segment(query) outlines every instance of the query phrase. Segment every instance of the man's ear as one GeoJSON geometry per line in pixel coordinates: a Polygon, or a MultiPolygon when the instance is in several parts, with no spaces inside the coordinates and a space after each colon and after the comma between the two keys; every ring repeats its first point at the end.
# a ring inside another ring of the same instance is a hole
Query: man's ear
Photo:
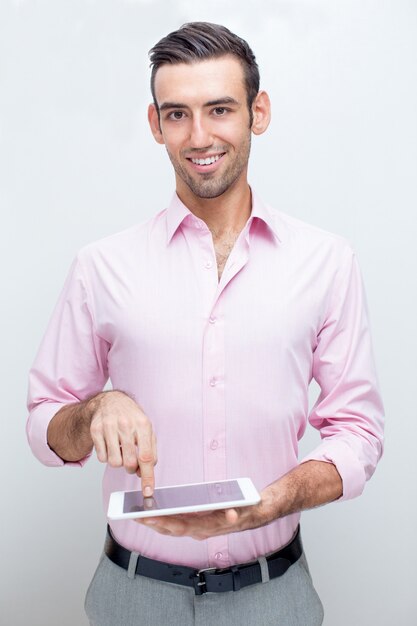
{"type": "Polygon", "coordinates": [[[252,105],[253,120],[251,128],[252,132],[256,135],[259,135],[266,131],[269,125],[271,117],[271,107],[270,100],[268,94],[264,91],[260,91],[257,95],[252,105]]]}
{"type": "Polygon", "coordinates": [[[148,119],[151,131],[155,139],[159,144],[165,144],[161,131],[160,126],[159,115],[155,104],[151,103],[148,108],[148,119]]]}

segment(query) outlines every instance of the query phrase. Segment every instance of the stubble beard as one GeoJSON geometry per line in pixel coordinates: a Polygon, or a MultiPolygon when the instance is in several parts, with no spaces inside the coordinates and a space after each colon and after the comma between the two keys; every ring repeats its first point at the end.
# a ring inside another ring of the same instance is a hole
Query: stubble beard
{"type": "MultiPolygon", "coordinates": [[[[250,153],[251,143],[251,134],[249,133],[247,138],[241,145],[235,158],[226,169],[222,175],[218,175],[216,172],[212,173],[191,175],[189,171],[167,150],[168,155],[176,173],[189,188],[196,197],[204,199],[210,199],[219,197],[232,187],[239,178],[247,165],[250,153]]],[[[224,152],[230,155],[229,146],[225,146],[224,152]]]]}

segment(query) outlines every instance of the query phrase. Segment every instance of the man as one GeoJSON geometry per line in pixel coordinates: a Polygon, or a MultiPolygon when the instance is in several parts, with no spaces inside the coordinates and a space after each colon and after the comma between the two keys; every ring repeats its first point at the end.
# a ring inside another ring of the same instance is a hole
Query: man
{"type": "Polygon", "coordinates": [[[310,578],[297,529],[301,510],[359,495],[382,453],[382,408],[376,381],[361,280],[354,254],[344,240],[293,219],[264,205],[247,184],[251,136],[265,133],[270,119],[270,104],[266,91],[259,91],[259,75],[255,57],[246,42],[219,25],[192,22],[161,40],[151,51],[153,103],[149,107],[149,123],[155,140],[165,146],[175,171],[176,191],[169,207],[150,221],[86,247],[77,256],[31,372],[28,435],[34,453],[47,465],[83,464],[93,450],[106,466],[104,481],[105,506],[111,491],[138,489],[151,496],[155,486],[250,476],[261,493],[261,503],[252,507],[137,521],[112,522],[103,557],[87,594],[86,609],[92,625],[159,624],[275,624],[308,626],[322,623],[322,607],[310,578]],[[297,458],[297,443],[305,431],[307,419],[321,432],[322,442],[301,464],[297,458]],[[322,390],[313,411],[307,417],[309,384],[314,376],[322,390]],[[102,392],[109,376],[114,390],[102,392]]]}

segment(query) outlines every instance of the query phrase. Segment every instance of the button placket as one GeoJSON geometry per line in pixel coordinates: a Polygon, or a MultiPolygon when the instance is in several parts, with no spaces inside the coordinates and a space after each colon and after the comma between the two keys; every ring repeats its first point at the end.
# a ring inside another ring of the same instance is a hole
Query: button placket
{"type": "MultiPolygon", "coordinates": [[[[204,476],[207,481],[219,481],[225,479],[227,475],[226,450],[225,446],[226,428],[225,399],[225,354],[224,323],[222,315],[222,304],[224,297],[224,289],[240,271],[248,261],[248,242],[244,239],[239,241],[234,251],[227,270],[222,275],[221,280],[217,283],[215,297],[205,330],[203,345],[203,379],[207,382],[203,387],[203,427],[204,449],[204,476]]],[[[228,537],[212,537],[207,540],[209,561],[211,567],[223,567],[228,565],[229,554],[228,547],[228,537]]],[[[214,268],[209,274],[215,276],[217,282],[217,266],[206,257],[204,261],[206,270],[214,268]]]]}
{"type": "MultiPolygon", "coordinates": [[[[203,390],[203,426],[204,448],[204,480],[215,482],[225,480],[227,473],[225,442],[225,396],[224,367],[225,361],[224,326],[221,308],[221,295],[207,318],[204,336],[203,347],[203,373],[206,383],[203,390]]],[[[228,553],[227,539],[212,537],[207,540],[210,567],[223,567],[228,553]]]]}

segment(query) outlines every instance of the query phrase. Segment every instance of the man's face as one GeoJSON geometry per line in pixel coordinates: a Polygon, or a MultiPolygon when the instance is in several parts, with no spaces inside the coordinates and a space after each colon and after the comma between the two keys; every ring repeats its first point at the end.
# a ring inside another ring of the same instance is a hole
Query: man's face
{"type": "Polygon", "coordinates": [[[240,182],[246,184],[247,166],[250,151],[251,137],[250,120],[242,65],[231,55],[189,64],[163,65],[157,72],[155,79],[155,94],[160,113],[159,123],[155,108],[151,104],[149,116],[152,130],[157,141],[165,145],[176,174],[177,192],[184,201],[191,194],[198,198],[216,198],[240,182]]]}

